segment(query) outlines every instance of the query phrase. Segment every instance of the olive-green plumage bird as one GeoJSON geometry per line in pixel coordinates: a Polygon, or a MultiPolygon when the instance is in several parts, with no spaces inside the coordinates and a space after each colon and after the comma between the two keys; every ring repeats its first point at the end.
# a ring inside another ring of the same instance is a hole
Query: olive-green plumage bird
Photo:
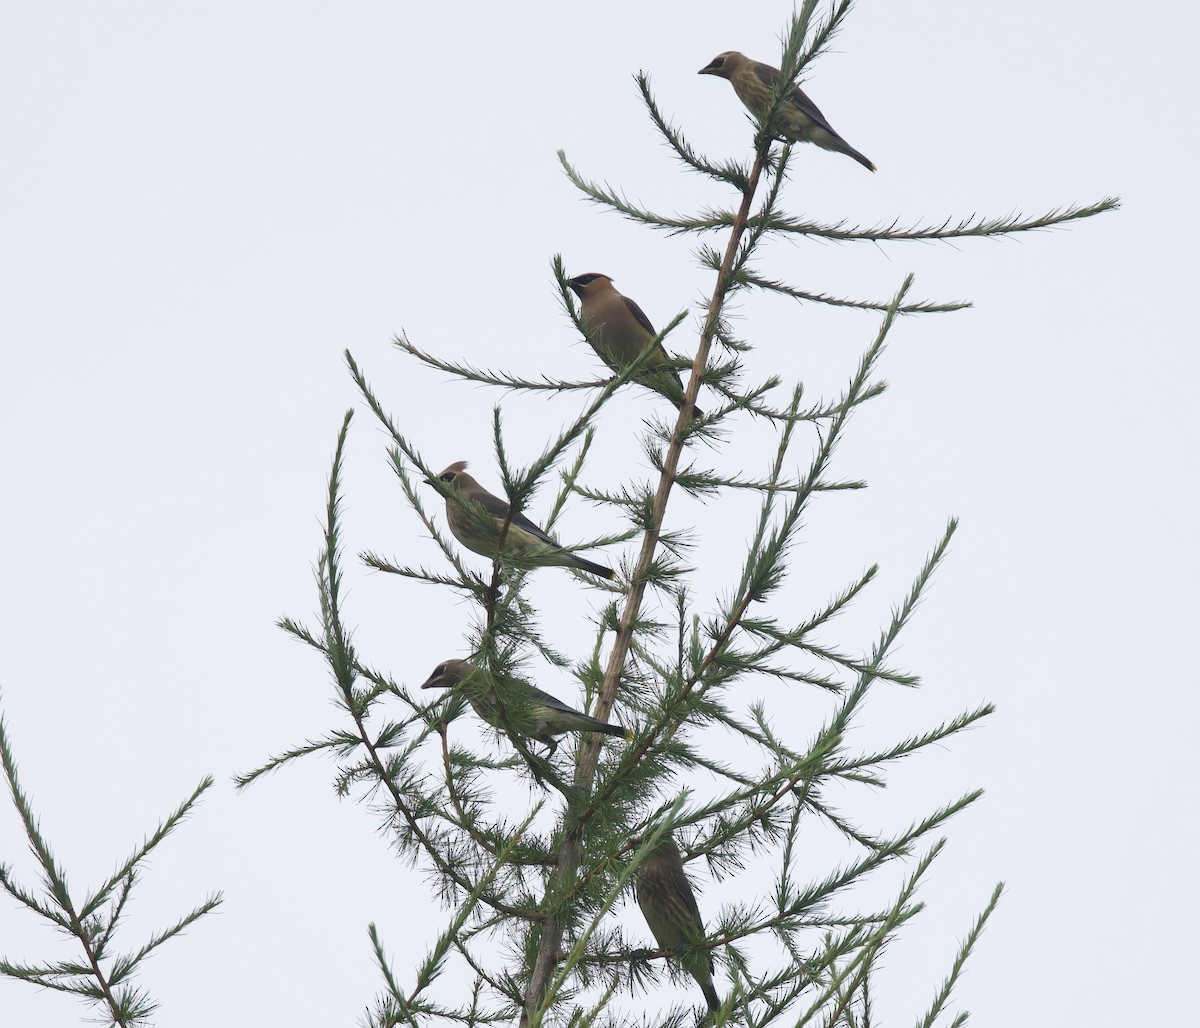
{"type": "Polygon", "coordinates": [[[557,746],[554,736],[570,732],[591,732],[631,739],[633,734],[620,725],[605,723],[573,709],[552,696],[517,678],[491,674],[479,665],[463,660],[447,660],[437,666],[421,688],[459,688],[481,719],[493,727],[507,729],[518,736],[531,738],[548,747],[548,756],[553,754],[557,746]]]}
{"type": "MultiPolygon", "coordinates": [[[[680,850],[668,834],[656,847],[635,872],[635,890],[636,898],[652,934],[661,949],[678,949],[702,943],[705,938],[704,926],[690,882],[684,870],[680,850]]],[[[680,954],[681,965],[699,984],[710,1011],[716,1011],[721,1004],[713,983],[713,961],[709,951],[693,951],[680,954]]]]}
{"type": "MultiPolygon", "coordinates": [[[[610,277],[600,273],[587,273],[568,280],[568,284],[581,300],[581,313],[589,343],[601,358],[612,370],[619,372],[635,360],[655,338],[657,332],[638,304],[616,290],[610,277]]],[[[672,366],[672,361],[660,342],[632,380],[666,397],[678,408],[682,407],[685,389],[680,376],[672,366]]],[[[693,417],[704,417],[699,408],[693,406],[693,417]]]]}
{"type": "MultiPolygon", "coordinates": [[[[445,495],[447,520],[452,533],[463,545],[474,552],[493,559],[498,555],[501,528],[510,514],[510,504],[482,488],[465,470],[467,462],[459,461],[451,465],[434,480],[425,480],[445,495]],[[454,487],[459,494],[442,487],[441,482],[454,487]],[[477,504],[483,513],[470,509],[469,504],[477,504]],[[488,520],[482,523],[485,514],[488,520]]],[[[566,551],[550,536],[519,512],[513,512],[504,536],[504,546],[507,553],[521,563],[534,566],[557,566],[577,568],[609,580],[615,576],[613,570],[566,551]]]]}
{"type": "MultiPolygon", "coordinates": [[[[846,154],[871,171],[876,171],[875,166],[869,159],[849,145],[831,126],[817,107],[798,86],[793,85],[780,106],[776,127],[784,139],[793,142],[811,142],[824,149],[846,154]]],[[[761,122],[765,119],[773,92],[781,76],[779,69],[753,60],[738,52],[718,54],[699,74],[710,74],[729,80],[742,104],[761,122]]]]}

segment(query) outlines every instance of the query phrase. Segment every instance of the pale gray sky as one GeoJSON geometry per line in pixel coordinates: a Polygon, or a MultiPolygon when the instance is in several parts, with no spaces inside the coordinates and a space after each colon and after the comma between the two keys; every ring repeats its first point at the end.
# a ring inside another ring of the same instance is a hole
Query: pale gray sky
{"type": "MultiPolygon", "coordinates": [[[[153,859],[125,929],[130,947],[217,888],[226,905],[145,965],[161,1025],[352,1024],[379,988],[364,927],[374,919],[403,979],[439,932],[422,874],[394,861],[369,809],[332,795],[333,764],[311,761],[235,796],[229,777],[338,723],[324,666],[272,625],[277,616],[311,617],[325,475],[342,411],[358,402],[340,354],[349,347],[409,434],[435,465],[466,457],[494,491],[489,392],[427,371],[389,346],[393,332],[452,359],[579,378],[599,369],[555,304],[547,261],[561,251],[571,272],[605,271],[662,326],[712,285],[687,239],[659,236],[581,202],[554,155],[665,214],[728,202],[723,191],[674,165],[642,111],[631,74],[647,69],[659,100],[696,146],[715,156],[745,154],[751,130],[728,84],[694,73],[723,49],[775,61],[787,4],[614,2],[604,5],[205,4],[7,5],[0,48],[2,350],[0,416],[6,486],[0,528],[8,544],[0,594],[0,703],[45,831],[78,890],[97,882],[209,772],[219,781],[197,814],[153,859]]],[[[1124,209],[1064,231],[953,245],[770,244],[763,266],[807,290],[885,298],[913,270],[917,297],[973,299],[973,311],[902,321],[880,366],[892,389],[855,417],[834,469],[871,489],[820,498],[811,511],[790,587],[806,611],[879,560],[881,577],[834,638],[863,650],[953,513],[963,527],[898,656],[923,690],[878,696],[863,737],[891,738],[991,699],[1000,712],[970,735],[898,769],[886,795],[853,808],[892,826],[978,785],[988,796],[956,822],[924,896],[931,908],[889,953],[878,1000],[879,1023],[908,1024],[926,1005],[996,879],[1010,886],[955,996],[979,1024],[1189,1025],[1197,933],[1195,740],[1199,702],[1189,651],[1196,625],[1195,346],[1186,302],[1194,295],[1194,10],[1177,4],[1149,27],[1131,23],[1126,4],[863,4],[805,86],[836,128],[880,167],[877,176],[815,147],[799,151],[786,201],[793,212],[861,224],[1042,211],[1120,193],[1124,209]]],[[[742,310],[750,377],[803,378],[813,397],[838,390],[877,328],[877,317],[755,297],[742,310]]],[[[350,561],[348,614],[365,657],[412,685],[462,645],[458,599],[366,571],[350,561]]],[[[386,467],[384,438],[363,409],[352,432],[346,487],[346,544],[416,562],[436,559],[386,467]]],[[[701,531],[700,596],[720,596],[738,565],[746,507],[679,502],[673,515],[701,531]]],[[[598,483],[645,471],[633,427],[657,402],[631,388],[615,400],[590,470],[598,483]]],[[[579,397],[504,399],[512,455],[525,462],[579,409],[579,397]]],[[[583,645],[600,597],[547,570],[531,589],[564,646],[583,645]]],[[[0,1024],[72,1025],[89,1013],[76,1000],[0,980],[0,1024]]],[[[30,962],[74,953],[12,902],[0,903],[0,955],[30,962]]],[[[765,435],[753,427],[711,456],[725,467],[760,465],[765,435]]],[[[0,858],[34,878],[15,814],[0,807],[0,858]]],[[[570,509],[562,535],[581,539],[608,526],[582,503],[570,509]]],[[[745,897],[732,882],[704,882],[703,909],[745,897]]],[[[625,997],[631,1011],[681,992],[625,997]]],[[[570,681],[538,682],[566,699],[570,681]]]]}

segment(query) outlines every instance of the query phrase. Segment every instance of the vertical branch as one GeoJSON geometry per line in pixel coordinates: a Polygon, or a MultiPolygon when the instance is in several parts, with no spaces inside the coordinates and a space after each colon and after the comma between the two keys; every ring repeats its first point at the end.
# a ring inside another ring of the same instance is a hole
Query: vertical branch
{"type": "MultiPolygon", "coordinates": [[[[676,423],[662,463],[660,479],[631,580],[593,716],[606,721],[613,706],[633,641],[634,629],[644,597],[648,572],[656,551],[671,489],[674,483],[702,378],[716,333],[725,296],[732,282],[734,266],[760,180],[768,161],[770,138],[759,136],[755,161],[738,209],[708,308],[698,347],[676,423]]],[[[576,878],[582,854],[582,831],[569,807],[559,861],[548,879],[546,896],[555,906],[545,913],[539,947],[527,988],[520,1022],[521,1028],[535,1028],[539,1023],[566,926],[559,905],[561,892],[576,878]]],[[[578,796],[585,796],[594,780],[602,739],[593,735],[581,749],[574,779],[578,796]]]]}

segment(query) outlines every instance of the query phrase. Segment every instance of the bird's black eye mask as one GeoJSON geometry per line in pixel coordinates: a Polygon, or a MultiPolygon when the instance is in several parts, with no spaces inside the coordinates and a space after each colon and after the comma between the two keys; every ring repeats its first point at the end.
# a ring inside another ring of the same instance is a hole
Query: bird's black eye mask
{"type": "Polygon", "coordinates": [[[722,68],[725,62],[724,57],[717,57],[707,67],[705,70],[714,70],[722,68]]]}
{"type": "Polygon", "coordinates": [[[602,276],[595,274],[585,274],[574,279],[572,284],[579,286],[586,286],[591,284],[602,276]]]}
{"type": "Polygon", "coordinates": [[[453,483],[453,482],[457,476],[455,472],[447,472],[440,476],[440,480],[449,483],[453,483]]]}

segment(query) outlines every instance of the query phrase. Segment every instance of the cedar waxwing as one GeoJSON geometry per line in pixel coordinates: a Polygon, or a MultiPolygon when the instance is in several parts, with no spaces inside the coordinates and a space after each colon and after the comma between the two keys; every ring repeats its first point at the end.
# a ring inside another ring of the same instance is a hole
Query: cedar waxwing
{"type": "MultiPolygon", "coordinates": [[[[668,834],[640,865],[635,876],[636,898],[648,925],[660,948],[672,950],[704,942],[705,930],[690,882],[684,870],[680,850],[668,834]]],[[[713,963],[710,951],[693,951],[681,954],[681,965],[700,985],[710,1012],[715,1012],[721,1004],[713,983],[713,963]]]]}
{"type": "MultiPolygon", "coordinates": [[[[510,505],[482,488],[465,470],[467,462],[458,460],[439,475],[437,481],[426,480],[428,484],[444,492],[446,499],[446,516],[451,531],[461,544],[474,552],[493,559],[497,556],[500,530],[509,514],[510,505]],[[491,519],[491,528],[483,528],[458,498],[439,487],[439,482],[451,484],[459,491],[463,501],[477,503],[491,519]]],[[[550,536],[518,511],[512,514],[504,540],[505,549],[518,561],[535,566],[557,566],[578,568],[610,581],[615,575],[611,569],[587,560],[563,549],[550,536]]]]}
{"type": "MultiPolygon", "coordinates": [[[[777,129],[786,140],[793,142],[811,142],[824,149],[847,154],[872,172],[877,170],[871,161],[852,147],[832,128],[816,106],[798,86],[793,85],[785,101],[781,103],[777,120],[777,129]]],[[[760,122],[765,118],[772,94],[781,74],[778,69],[750,59],[738,52],[726,52],[715,57],[710,64],[700,70],[698,74],[712,74],[729,80],[742,103],[760,122]]]]}
{"type": "Polygon", "coordinates": [[[421,689],[458,687],[481,719],[491,726],[501,729],[506,727],[516,735],[532,738],[548,747],[548,757],[558,748],[553,736],[569,732],[593,732],[630,739],[633,734],[621,726],[603,722],[570,708],[554,697],[519,679],[503,676],[494,676],[480,666],[466,660],[447,660],[436,667],[421,689]]]}
{"type": "MultiPolygon", "coordinates": [[[[616,290],[609,276],[598,273],[588,273],[569,280],[568,284],[581,300],[581,312],[589,342],[600,357],[612,370],[619,372],[641,354],[657,334],[650,321],[636,303],[616,290]]],[[[678,408],[683,405],[684,387],[678,374],[671,366],[671,359],[659,343],[633,380],[663,395],[678,408]]],[[[693,417],[702,417],[703,413],[694,406],[693,417]]]]}

